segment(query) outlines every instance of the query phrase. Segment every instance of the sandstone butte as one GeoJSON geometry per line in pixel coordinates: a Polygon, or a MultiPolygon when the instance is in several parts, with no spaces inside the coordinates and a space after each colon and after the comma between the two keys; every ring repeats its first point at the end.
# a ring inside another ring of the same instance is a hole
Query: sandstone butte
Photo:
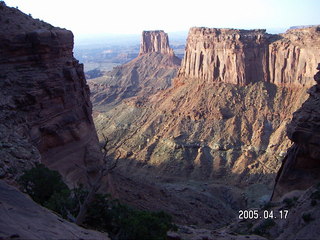
{"type": "Polygon", "coordinates": [[[153,52],[165,54],[170,55],[174,55],[173,49],[169,47],[169,41],[167,33],[166,34],[163,30],[159,30],[157,31],[143,31],[142,34],[142,40],[141,40],[139,56],[143,55],[147,53],[151,53],[153,52]]]}
{"type": "Polygon", "coordinates": [[[320,53],[319,49],[320,43],[320,27],[311,27],[303,29],[292,29],[283,34],[278,35],[268,34],[263,30],[244,30],[232,29],[198,28],[195,27],[190,29],[187,41],[185,55],[178,75],[178,77],[200,79],[207,81],[212,81],[232,83],[242,85],[262,81],[282,85],[290,86],[294,85],[303,86],[312,86],[312,74],[320,58],[320,53]]]}
{"type": "Polygon", "coordinates": [[[180,66],[181,60],[175,56],[173,50],[169,45],[168,35],[163,31],[143,31],[141,39],[139,55],[131,61],[123,65],[114,68],[112,71],[108,72],[103,76],[89,81],[89,84],[91,92],[91,99],[96,108],[100,108],[97,106],[103,106],[100,110],[105,111],[107,106],[113,106],[125,99],[137,96],[148,96],[165,89],[171,86],[171,79],[175,77],[180,66]]]}

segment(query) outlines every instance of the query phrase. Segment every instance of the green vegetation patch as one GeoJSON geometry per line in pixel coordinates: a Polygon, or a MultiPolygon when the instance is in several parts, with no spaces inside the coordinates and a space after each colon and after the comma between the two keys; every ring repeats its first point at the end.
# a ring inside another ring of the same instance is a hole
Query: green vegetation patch
{"type": "MultiPolygon", "coordinates": [[[[84,223],[85,227],[108,232],[112,239],[123,239],[139,240],[143,239],[158,240],[166,239],[167,231],[172,230],[174,231],[178,229],[172,222],[172,217],[162,211],[158,212],[141,211],[120,203],[118,200],[112,199],[110,195],[104,194],[95,194],[94,198],[89,204],[84,223]]],[[[24,191],[30,195],[34,201],[56,212],[66,219],[75,221],[81,206],[84,202],[89,192],[81,186],[77,188],[70,190],[62,180],[61,175],[56,171],[52,171],[41,164],[37,164],[36,167],[26,172],[20,177],[19,182],[24,191]]]]}

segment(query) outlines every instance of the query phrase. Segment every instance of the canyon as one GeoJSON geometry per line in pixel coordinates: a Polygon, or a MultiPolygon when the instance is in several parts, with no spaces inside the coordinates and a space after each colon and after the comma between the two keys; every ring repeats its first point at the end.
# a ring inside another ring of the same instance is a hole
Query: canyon
{"type": "Polygon", "coordinates": [[[286,136],[286,126],[290,121],[292,115],[308,97],[307,89],[314,84],[313,75],[319,61],[319,26],[300,29],[292,29],[281,35],[271,35],[262,30],[250,30],[191,28],[187,39],[185,56],[176,77],[172,79],[172,86],[166,89],[160,89],[154,93],[140,91],[133,97],[117,103],[111,109],[108,104],[96,104],[96,93],[99,89],[94,88],[94,93],[91,97],[94,104],[94,119],[99,136],[106,135],[110,140],[112,152],[120,152],[122,156],[114,173],[109,176],[109,181],[115,183],[108,188],[113,195],[142,209],[163,209],[173,215],[179,224],[192,224],[207,228],[216,228],[235,218],[236,209],[247,207],[259,207],[269,200],[273,192],[274,180],[288,149],[292,143],[286,136]],[[222,212],[226,213],[224,219],[217,219],[207,216],[219,216],[222,212]],[[197,211],[181,211],[186,206],[187,210],[197,206],[197,211]],[[207,213],[203,215],[201,209],[206,209],[207,213]],[[164,199],[172,204],[165,204],[164,199]]]}
{"type": "Polygon", "coordinates": [[[50,168],[59,171],[68,185],[73,186],[86,182],[88,176],[96,176],[102,166],[100,144],[108,137],[108,160],[120,156],[115,169],[103,178],[100,192],[108,192],[115,198],[143,210],[162,210],[171,214],[179,228],[178,233],[168,233],[168,239],[266,239],[270,236],[274,239],[301,237],[316,238],[319,221],[319,164],[318,137],[319,117],[319,72],[313,77],[319,62],[320,30],[319,26],[291,29],[280,35],[269,34],[262,30],[247,30],[195,27],[190,29],[183,60],[178,59],[169,44],[168,35],[163,31],[143,31],[139,55],[131,61],[87,82],[83,70],[83,66],[73,56],[73,35],[71,31],[55,27],[40,20],[36,20],[0,2],[0,37],[0,127],[1,133],[0,170],[1,214],[6,216],[0,219],[0,238],[55,238],[108,239],[107,234],[85,229],[68,222],[36,204],[17,189],[17,179],[26,170],[41,162],[50,168]],[[270,235],[257,236],[255,230],[262,226],[264,221],[235,221],[239,209],[259,208],[267,204],[271,196],[277,210],[288,207],[285,198],[295,197],[288,219],[280,220],[270,227],[270,235]],[[30,230],[43,233],[37,235],[31,234],[30,230]],[[15,228],[18,221],[20,228],[15,228]]]}

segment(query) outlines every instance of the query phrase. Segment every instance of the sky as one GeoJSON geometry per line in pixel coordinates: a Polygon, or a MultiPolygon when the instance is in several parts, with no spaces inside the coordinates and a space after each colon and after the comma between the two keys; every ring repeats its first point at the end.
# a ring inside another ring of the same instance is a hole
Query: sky
{"type": "Polygon", "coordinates": [[[286,29],[291,26],[304,25],[313,25],[320,24],[319,4],[319,0],[191,0],[101,0],[89,0],[85,1],[77,0],[56,0],[52,1],[38,0],[5,0],[7,5],[13,7],[17,7],[22,11],[56,26],[72,30],[76,36],[81,36],[107,34],[139,34],[144,30],[163,30],[167,32],[186,31],[191,27],[241,28],[246,29],[262,28],[271,33],[275,29],[286,29]]]}

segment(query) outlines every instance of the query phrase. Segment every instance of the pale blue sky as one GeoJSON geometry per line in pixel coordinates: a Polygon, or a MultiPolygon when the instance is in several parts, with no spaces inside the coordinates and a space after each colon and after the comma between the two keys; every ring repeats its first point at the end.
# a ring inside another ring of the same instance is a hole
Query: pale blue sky
{"type": "Polygon", "coordinates": [[[168,32],[181,31],[185,31],[194,26],[237,28],[251,29],[254,28],[265,28],[267,29],[282,28],[282,29],[297,25],[309,25],[320,24],[319,6],[320,0],[191,0],[160,0],[156,1],[152,0],[89,0],[85,1],[77,0],[56,0],[52,1],[38,0],[5,0],[6,4],[13,7],[18,6],[20,10],[28,14],[31,13],[33,17],[42,19],[55,26],[63,27],[72,30],[74,34],[79,36],[89,34],[139,34],[144,30],[149,30],[162,29],[168,32]]]}

